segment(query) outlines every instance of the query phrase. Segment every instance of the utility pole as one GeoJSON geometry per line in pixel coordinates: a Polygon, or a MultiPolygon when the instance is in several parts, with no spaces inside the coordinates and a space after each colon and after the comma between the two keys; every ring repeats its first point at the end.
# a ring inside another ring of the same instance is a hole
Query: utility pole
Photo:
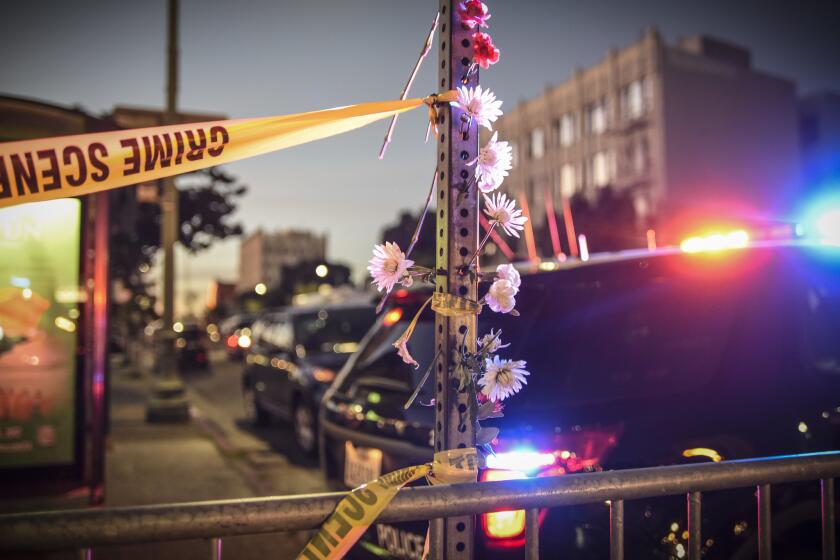
{"type": "MultiPolygon", "coordinates": [[[[177,334],[174,330],[174,281],[175,277],[174,252],[179,230],[178,207],[178,194],[173,177],[162,179],[161,214],[161,243],[164,254],[163,289],[163,326],[158,332],[156,357],[158,373],[163,373],[163,379],[154,385],[146,410],[147,420],[158,422],[183,422],[189,420],[189,409],[183,384],[180,380],[174,345],[177,334]]],[[[178,20],[179,4],[178,0],[168,0],[167,92],[167,103],[164,118],[164,124],[175,124],[178,120],[176,105],[178,74],[178,20]]]]}
{"type": "MultiPolygon", "coordinates": [[[[474,184],[465,194],[461,190],[475,171],[469,164],[478,154],[478,123],[472,122],[468,129],[461,119],[463,110],[446,104],[439,111],[437,152],[438,172],[437,213],[436,290],[476,301],[477,297],[477,277],[466,269],[478,246],[479,211],[477,189],[474,184]]],[[[476,315],[449,317],[436,314],[435,346],[437,357],[436,370],[436,402],[435,451],[475,447],[474,419],[471,412],[470,400],[474,398],[469,388],[459,391],[459,384],[450,371],[454,356],[463,343],[467,351],[474,352],[476,343],[476,315]]],[[[475,87],[478,83],[478,71],[473,72],[465,84],[462,80],[472,62],[472,31],[463,26],[455,9],[457,1],[439,0],[440,15],[438,91],[446,91],[460,86],[475,87]]],[[[473,558],[474,515],[455,518],[437,519],[431,522],[430,549],[431,557],[436,560],[461,560],[473,558]]]]}
{"type": "MultiPolygon", "coordinates": [[[[174,281],[175,277],[174,250],[178,235],[178,195],[173,176],[162,180],[161,229],[161,241],[164,255],[163,294],[163,328],[171,333],[174,320],[174,281]]],[[[167,61],[167,101],[164,123],[168,125],[177,123],[177,110],[176,106],[178,82],[178,20],[179,4],[178,0],[168,0],[168,38],[167,61]]]]}

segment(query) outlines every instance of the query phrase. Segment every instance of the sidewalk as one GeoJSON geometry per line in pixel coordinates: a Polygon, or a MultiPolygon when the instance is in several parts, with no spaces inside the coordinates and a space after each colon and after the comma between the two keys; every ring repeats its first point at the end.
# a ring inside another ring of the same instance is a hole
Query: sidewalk
{"type": "MultiPolygon", "coordinates": [[[[111,373],[111,428],[106,461],[106,507],[142,505],[160,503],[245,498],[265,495],[275,485],[265,483],[243,459],[242,446],[249,447],[257,456],[264,455],[266,445],[255,437],[252,442],[226,430],[223,424],[212,419],[200,407],[213,407],[199,396],[190,395],[194,418],[189,424],[148,424],[145,419],[145,406],[151,380],[148,376],[138,376],[125,368],[113,367],[111,373]]],[[[241,559],[294,558],[307,542],[308,532],[227,538],[223,542],[223,557],[241,559]]],[[[155,559],[206,560],[209,556],[209,544],[204,541],[181,541],[177,542],[96,548],[93,558],[139,560],[155,559]]],[[[61,559],[78,558],[73,554],[50,554],[18,557],[61,559]]],[[[312,488],[293,488],[296,493],[324,490],[315,483],[312,488]]],[[[266,461],[286,465],[283,457],[277,456],[266,461]]]]}

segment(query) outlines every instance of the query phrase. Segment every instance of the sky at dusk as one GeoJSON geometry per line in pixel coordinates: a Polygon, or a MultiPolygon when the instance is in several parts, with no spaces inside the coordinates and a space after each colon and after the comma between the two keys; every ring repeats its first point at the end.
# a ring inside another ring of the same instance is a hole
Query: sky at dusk
{"type": "MultiPolygon", "coordinates": [[[[280,115],[398,97],[436,11],[436,0],[251,1],[247,2],[181,0],[179,109],[226,114],[232,118],[280,115]]],[[[840,40],[830,2],[737,1],[526,1],[496,0],[488,3],[492,14],[489,31],[502,52],[501,61],[480,77],[505,103],[503,109],[540,93],[546,85],[566,80],[576,65],[584,67],[600,60],[611,46],[621,47],[637,41],[645,27],[656,24],[667,42],[701,31],[751,48],[755,68],[796,81],[801,93],[840,88],[840,40]]],[[[425,111],[419,110],[401,118],[385,162],[376,158],[388,121],[346,135],[228,165],[226,169],[250,187],[236,216],[248,233],[257,229],[308,228],[329,234],[329,258],[350,263],[359,279],[383,225],[394,220],[401,208],[417,209],[422,203],[434,161],[434,146],[423,144],[425,111]]],[[[100,2],[87,1],[18,3],[5,7],[0,26],[0,93],[23,96],[103,114],[117,105],[162,107],[165,101],[166,1],[100,2]]],[[[201,296],[212,277],[231,280],[238,274],[238,240],[222,243],[196,257],[179,259],[178,279],[201,296]]],[[[432,51],[416,81],[412,96],[424,96],[434,90],[437,62],[432,51]]]]}

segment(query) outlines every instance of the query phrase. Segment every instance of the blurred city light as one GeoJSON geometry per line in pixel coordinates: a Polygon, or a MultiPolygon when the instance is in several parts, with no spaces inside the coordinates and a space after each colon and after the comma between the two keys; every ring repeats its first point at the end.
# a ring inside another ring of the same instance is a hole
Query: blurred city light
{"type": "Polygon", "coordinates": [[[22,288],[29,288],[31,284],[30,278],[15,276],[11,276],[10,281],[11,285],[15,287],[22,288]]]}
{"type": "Polygon", "coordinates": [[[392,309],[385,314],[383,321],[383,325],[387,327],[396,324],[402,318],[403,312],[402,308],[397,307],[392,309]]]}
{"type": "Polygon", "coordinates": [[[175,322],[172,327],[173,331],[177,333],[181,333],[184,329],[184,324],[179,321],[180,322],[175,322]]]}
{"type": "Polygon", "coordinates": [[[589,261],[589,253],[587,240],[586,235],[580,234],[578,237],[578,242],[580,254],[581,261],[589,261]]]}
{"type": "Polygon", "coordinates": [[[76,326],[74,322],[62,316],[57,316],[54,321],[54,324],[60,329],[70,333],[75,332],[76,326]]]}
{"type": "Polygon", "coordinates": [[[255,293],[259,295],[265,295],[267,291],[267,285],[262,282],[255,285],[254,289],[255,293]]]}
{"type": "Polygon", "coordinates": [[[318,381],[324,383],[329,383],[334,380],[336,376],[336,372],[334,370],[326,368],[316,368],[313,373],[313,377],[318,381]]]}
{"type": "Polygon", "coordinates": [[[714,462],[718,462],[722,460],[722,456],[715,450],[710,448],[705,448],[699,447],[697,448],[692,448],[684,450],[682,454],[684,458],[702,457],[706,457],[710,459],[714,462]]]}
{"type": "Polygon", "coordinates": [[[315,272],[318,277],[322,278],[326,277],[329,271],[328,267],[324,264],[321,264],[316,267],[315,272]]]}

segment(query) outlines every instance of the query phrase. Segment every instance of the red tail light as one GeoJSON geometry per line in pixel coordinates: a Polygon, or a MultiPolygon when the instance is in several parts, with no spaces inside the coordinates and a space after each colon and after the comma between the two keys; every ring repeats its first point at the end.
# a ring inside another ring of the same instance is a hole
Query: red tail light
{"type": "MultiPolygon", "coordinates": [[[[525,527],[525,510],[513,510],[490,513],[481,515],[481,524],[486,535],[492,539],[500,540],[509,539],[515,539],[523,535],[525,527]]],[[[528,477],[523,472],[503,470],[487,469],[482,472],[482,481],[493,481],[523,479],[528,477]]]]}
{"type": "Polygon", "coordinates": [[[229,335],[226,340],[226,345],[231,348],[236,348],[238,344],[238,337],[234,334],[229,335]]]}

